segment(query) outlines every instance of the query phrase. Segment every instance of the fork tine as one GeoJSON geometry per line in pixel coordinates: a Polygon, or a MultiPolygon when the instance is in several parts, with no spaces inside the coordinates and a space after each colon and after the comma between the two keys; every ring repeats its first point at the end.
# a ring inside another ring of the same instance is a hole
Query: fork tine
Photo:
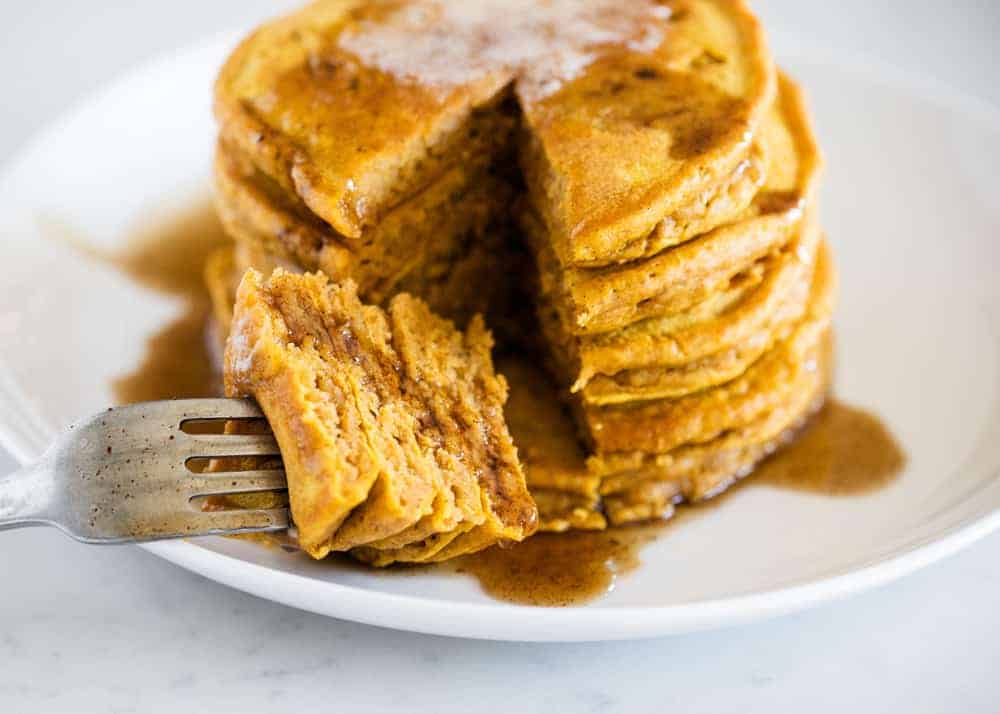
{"type": "Polygon", "coordinates": [[[280,456],[280,450],[273,436],[266,435],[184,434],[187,439],[184,446],[185,451],[188,457],[214,457],[263,456],[280,456]]]}
{"type": "Polygon", "coordinates": [[[216,472],[207,472],[193,476],[184,483],[186,492],[193,496],[224,495],[228,494],[283,490],[287,489],[287,484],[284,472],[279,470],[258,470],[254,471],[216,472]]]}
{"type": "Polygon", "coordinates": [[[275,508],[277,509],[229,510],[192,513],[191,522],[199,534],[214,535],[224,532],[269,531],[285,530],[290,526],[289,508],[275,508]]]}
{"type": "Polygon", "coordinates": [[[156,403],[161,405],[175,416],[178,422],[193,419],[236,419],[259,418],[265,417],[254,401],[245,399],[207,398],[205,399],[184,399],[156,403]]]}

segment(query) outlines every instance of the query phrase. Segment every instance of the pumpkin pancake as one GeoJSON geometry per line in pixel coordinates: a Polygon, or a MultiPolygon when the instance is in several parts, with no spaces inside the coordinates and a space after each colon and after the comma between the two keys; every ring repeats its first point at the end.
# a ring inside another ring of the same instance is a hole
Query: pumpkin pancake
{"type": "Polygon", "coordinates": [[[344,237],[358,239],[388,211],[453,167],[493,153],[505,142],[509,120],[500,106],[511,77],[500,68],[488,71],[444,89],[401,78],[360,59],[350,42],[369,28],[393,20],[403,3],[350,0],[322,0],[282,19],[265,24],[240,44],[222,67],[215,89],[215,111],[223,139],[245,152],[258,167],[344,237]]]}
{"type": "Polygon", "coordinates": [[[618,526],[650,519],[669,517],[675,504],[681,501],[695,502],[717,495],[739,479],[748,475],[759,462],[796,437],[806,422],[823,405],[829,385],[832,357],[828,334],[816,357],[816,363],[808,378],[791,396],[788,401],[747,426],[730,431],[707,443],[681,447],[665,454],[654,455],[635,453],[616,455],[609,459],[593,458],[589,462],[593,471],[619,467],[629,467],[603,476],[602,487],[604,510],[610,524],[618,526]]]}
{"type": "Polygon", "coordinates": [[[729,289],[685,312],[639,322],[617,331],[580,339],[577,345],[580,368],[575,388],[584,387],[593,380],[633,370],[660,366],[679,367],[728,347],[752,340],[754,335],[802,315],[816,262],[819,231],[810,226],[803,239],[754,266],[754,270],[729,289]]]}
{"type": "MultiPolygon", "coordinates": [[[[477,450],[482,451],[481,440],[465,425],[470,413],[460,411],[453,404],[463,402],[464,396],[454,383],[445,383],[453,372],[482,370],[489,362],[490,340],[475,341],[476,348],[469,350],[448,321],[427,317],[425,307],[411,299],[394,299],[389,308],[396,349],[410,379],[407,389],[430,407],[423,417],[424,427],[422,438],[429,440],[443,472],[450,474],[450,478],[442,482],[438,493],[439,507],[431,514],[401,533],[369,544],[368,550],[401,552],[395,556],[380,555],[377,559],[387,563],[391,560],[422,560],[430,557],[461,534],[485,523],[488,517],[476,474],[464,461],[478,457],[477,450]],[[462,517],[456,518],[453,504],[460,505],[462,517]],[[445,393],[449,399],[441,400],[436,392],[445,393]]],[[[470,333],[483,330],[479,321],[470,326],[470,333]]]]}
{"type": "Polygon", "coordinates": [[[580,392],[586,403],[599,406],[648,401],[667,398],[678,398],[725,383],[740,376],[776,342],[785,338],[793,326],[791,322],[784,322],[773,331],[757,333],[745,342],[680,367],[638,369],[613,377],[599,377],[580,392]]]}
{"type": "Polygon", "coordinates": [[[578,355],[566,358],[569,364],[584,365],[575,369],[576,381],[574,388],[586,402],[597,405],[679,396],[722,383],[739,375],[777,342],[784,339],[805,312],[816,263],[830,260],[826,246],[819,248],[819,230],[810,225],[804,237],[778,254],[765,260],[762,266],[763,280],[749,289],[727,291],[708,301],[703,313],[699,308],[668,317],[648,319],[612,333],[579,340],[578,355]]]}
{"type": "Polygon", "coordinates": [[[664,3],[663,41],[650,51],[635,50],[633,42],[620,44],[592,63],[575,79],[541,101],[520,96],[526,129],[522,160],[532,202],[540,216],[559,264],[588,267],[641,259],[738,215],[754,191],[730,191],[727,187],[745,172],[751,156],[751,141],[774,95],[775,71],[759,25],[742,1],[682,1],[664,3]]]}
{"type": "Polygon", "coordinates": [[[219,144],[215,167],[217,204],[226,230],[240,243],[243,266],[261,269],[295,266],[306,271],[321,270],[334,279],[352,278],[357,284],[362,298],[378,304],[402,289],[412,292],[413,282],[448,268],[457,255],[470,251],[470,243],[482,239],[503,207],[511,201],[511,189],[484,165],[456,167],[413,198],[389,212],[378,225],[366,231],[358,243],[353,246],[260,171],[247,158],[226,144],[219,144]]]}
{"type": "Polygon", "coordinates": [[[593,457],[587,462],[592,473],[602,472],[600,492],[608,497],[627,491],[643,481],[672,481],[678,485],[678,492],[685,500],[696,501],[718,493],[729,482],[719,480],[733,478],[745,472],[763,455],[770,452],[776,439],[793,430],[824,401],[828,384],[828,353],[820,351],[816,370],[805,384],[807,388],[799,390],[786,401],[764,416],[739,429],[729,431],[708,442],[680,447],[664,454],[621,453],[607,457],[593,457]]]}
{"type": "Polygon", "coordinates": [[[765,148],[759,140],[752,144],[748,155],[722,183],[699,194],[695,200],[676,210],[658,223],[652,232],[628,251],[629,255],[636,254],[642,257],[648,257],[664,249],[681,243],[716,227],[740,218],[745,215],[753,200],[764,184],[767,167],[765,148]]]}
{"type": "Polygon", "coordinates": [[[502,408],[506,385],[493,375],[489,357],[491,341],[480,320],[473,320],[464,336],[408,295],[396,296],[387,312],[359,303],[353,283],[332,284],[322,275],[294,275],[278,270],[267,281],[251,270],[238,290],[233,327],[226,349],[226,388],[231,396],[255,396],[268,418],[281,449],[289,486],[292,513],[303,549],[314,557],[373,543],[398,547],[408,537],[425,538],[437,528],[454,530],[469,521],[480,543],[521,539],[532,532],[536,515],[502,420],[487,417],[502,408]],[[482,429],[457,431],[456,423],[442,423],[439,416],[447,411],[466,419],[473,409],[481,418],[482,429]],[[449,392],[420,390],[434,370],[443,370],[451,384],[449,392]],[[411,339],[415,333],[428,342],[416,348],[411,339]]]}
{"type": "Polygon", "coordinates": [[[767,412],[797,389],[797,382],[816,360],[815,353],[829,327],[835,294],[835,275],[831,261],[818,262],[806,314],[787,338],[773,347],[736,379],[719,386],[678,398],[609,406],[577,405],[578,420],[596,454],[624,451],[665,452],[684,444],[708,441],[724,431],[745,425],[767,412]]]}
{"type": "Polygon", "coordinates": [[[755,198],[744,219],[714,229],[705,234],[640,261],[598,269],[563,268],[558,264],[550,239],[539,220],[526,211],[522,221],[529,241],[537,255],[541,289],[546,299],[557,310],[566,332],[573,334],[593,334],[614,330],[646,318],[683,311],[728,288],[732,280],[755,262],[779,250],[796,236],[803,220],[815,214],[814,201],[822,162],[801,93],[792,81],[783,77],[778,98],[763,125],[761,141],[767,146],[768,166],[765,188],[755,198]]]}
{"type": "Polygon", "coordinates": [[[301,545],[313,557],[398,532],[430,512],[434,498],[432,462],[415,441],[416,419],[399,404],[399,383],[382,363],[387,359],[388,328],[383,314],[363,310],[351,286],[330,288],[320,276],[296,277],[277,270],[267,284],[259,274],[248,272],[240,286],[225,361],[226,392],[231,396],[254,396],[266,414],[280,446],[287,475],[291,505],[301,545]],[[369,373],[374,374],[372,389],[360,389],[369,373]]]}
{"type": "MultiPolygon", "coordinates": [[[[504,425],[503,413],[498,407],[507,397],[506,381],[501,378],[489,381],[484,378],[487,369],[492,373],[489,340],[480,340],[464,359],[447,358],[448,343],[440,337],[427,334],[427,319],[417,320],[400,313],[394,327],[400,353],[412,380],[409,389],[432,407],[428,417],[450,439],[443,446],[447,454],[457,454],[466,464],[467,473],[477,474],[485,518],[481,523],[465,522],[461,528],[395,549],[381,543],[356,551],[355,556],[380,566],[394,562],[428,562],[446,559],[481,549],[502,540],[521,540],[535,529],[537,514],[522,481],[515,480],[500,466],[517,462],[518,456],[504,425]],[[472,389],[461,388],[466,381],[473,385],[472,389]],[[480,464],[476,470],[470,464],[480,464]]],[[[469,329],[470,336],[483,329],[480,321],[474,320],[469,329]]]]}

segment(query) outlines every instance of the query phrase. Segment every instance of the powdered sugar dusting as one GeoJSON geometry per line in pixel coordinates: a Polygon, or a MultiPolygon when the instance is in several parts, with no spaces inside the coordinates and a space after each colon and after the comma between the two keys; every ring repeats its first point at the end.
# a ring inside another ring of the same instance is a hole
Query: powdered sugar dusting
{"type": "Polygon", "coordinates": [[[543,99],[579,74],[611,47],[625,46],[637,52],[652,52],[663,40],[662,23],[671,14],[668,7],[649,0],[411,0],[377,22],[364,20],[342,33],[338,44],[367,64],[405,80],[446,89],[493,75],[518,77],[518,93],[527,101],[543,99]]]}

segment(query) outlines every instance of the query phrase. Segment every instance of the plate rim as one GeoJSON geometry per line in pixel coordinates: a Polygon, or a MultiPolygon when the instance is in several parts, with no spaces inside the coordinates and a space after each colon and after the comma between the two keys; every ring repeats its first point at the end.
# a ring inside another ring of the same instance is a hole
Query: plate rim
{"type": "MultiPolygon", "coordinates": [[[[866,565],[782,587],[729,597],[668,605],[636,607],[553,608],[494,603],[473,603],[369,590],[271,568],[181,540],[139,544],[141,548],[165,560],[216,582],[284,605],[330,617],[399,630],[461,638],[510,641],[569,642],[639,639],[733,626],[797,612],[879,587],[950,556],[1000,528],[1000,499],[994,498],[992,506],[967,521],[943,528],[928,539],[904,545],[866,565]]],[[[979,122],[1000,128],[1000,108],[983,98],[963,92],[936,79],[911,72],[864,54],[838,55],[829,48],[800,45],[789,32],[774,32],[795,50],[779,53],[781,59],[832,67],[896,89],[979,122]]],[[[233,42],[246,31],[242,28],[215,33],[189,44],[153,56],[120,73],[68,107],[30,136],[0,167],[0,186],[5,185],[39,146],[122,85],[182,56],[233,42]]],[[[30,445],[23,442],[26,434],[17,434],[0,421],[0,444],[22,465],[31,460],[30,445]]],[[[12,386],[23,393],[24,387],[16,382],[12,386]]]]}

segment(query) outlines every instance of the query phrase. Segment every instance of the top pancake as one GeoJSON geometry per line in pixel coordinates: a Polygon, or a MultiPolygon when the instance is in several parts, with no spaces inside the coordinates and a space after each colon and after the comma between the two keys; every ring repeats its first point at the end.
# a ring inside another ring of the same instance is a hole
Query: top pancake
{"type": "Polygon", "coordinates": [[[264,172],[347,239],[356,239],[390,209],[454,166],[502,150],[503,131],[494,131],[506,98],[516,96],[527,130],[522,159],[533,202],[546,222],[558,255],[568,263],[608,263],[630,256],[664,218],[727,182],[749,154],[750,138],[773,93],[774,72],[758,25],[740,0],[636,0],[623,6],[611,0],[534,2],[530,0],[484,0],[474,3],[416,0],[321,0],[290,16],[262,27],[239,46],[223,67],[216,86],[215,108],[223,139],[245,153],[264,172]]]}
{"type": "MultiPolygon", "coordinates": [[[[750,157],[751,141],[775,93],[775,72],[760,27],[741,1],[694,1],[666,3],[672,14],[665,23],[663,42],[652,52],[638,52],[625,45],[606,53],[560,91],[540,102],[522,102],[529,139],[522,159],[532,202],[544,221],[556,256],[562,265],[597,266],[642,258],[680,240],[673,229],[656,234],[656,225],[731,179],[734,171],[750,157]]],[[[712,224],[702,224],[688,235],[710,229],[712,224]]]]}
{"type": "Polygon", "coordinates": [[[215,109],[223,138],[251,156],[256,164],[287,190],[298,195],[310,209],[346,238],[357,238],[387,210],[454,165],[487,150],[496,132],[491,131],[492,116],[477,111],[497,101],[510,76],[503,72],[491,72],[445,90],[402,79],[368,64],[343,46],[340,40],[392,16],[404,3],[355,0],[321,0],[292,15],[261,27],[241,44],[223,66],[216,85],[215,109]]]}

